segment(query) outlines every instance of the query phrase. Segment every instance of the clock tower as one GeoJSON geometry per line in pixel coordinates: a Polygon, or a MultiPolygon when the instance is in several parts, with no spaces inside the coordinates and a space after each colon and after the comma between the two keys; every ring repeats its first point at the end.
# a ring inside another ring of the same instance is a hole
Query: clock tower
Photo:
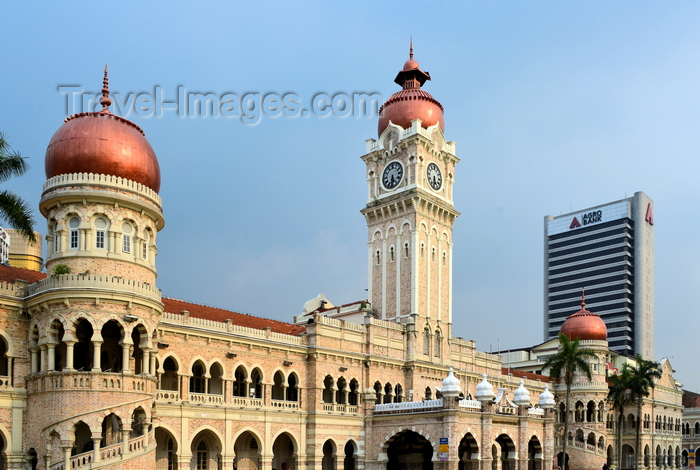
{"type": "Polygon", "coordinates": [[[425,342],[417,341],[416,352],[440,357],[440,339],[451,336],[452,314],[452,227],[459,213],[454,209],[453,192],[455,166],[459,160],[455,154],[455,144],[444,139],[443,106],[420,87],[431,78],[413,58],[413,50],[411,46],[410,57],[394,81],[403,89],[390,97],[380,109],[378,140],[369,139],[363,160],[366,165],[368,196],[366,207],[361,211],[368,223],[368,255],[369,299],[378,318],[413,324],[416,332],[425,335],[425,342]]]}

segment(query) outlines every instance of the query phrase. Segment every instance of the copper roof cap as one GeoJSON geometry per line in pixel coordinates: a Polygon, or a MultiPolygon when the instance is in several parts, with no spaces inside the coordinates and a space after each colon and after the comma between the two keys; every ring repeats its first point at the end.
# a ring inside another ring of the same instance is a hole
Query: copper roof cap
{"type": "Polygon", "coordinates": [[[112,114],[109,109],[110,104],[108,84],[108,70],[105,66],[101,103],[104,107],[98,112],[79,113],[66,118],[63,125],[54,134],[47,148],[45,159],[45,170],[47,179],[58,175],[76,173],[87,173],[111,175],[120,177],[140,183],[157,192],[160,188],[160,169],[156,155],[139,126],[121,117],[112,114]]]}
{"type": "Polygon", "coordinates": [[[421,89],[424,83],[431,79],[429,73],[422,71],[418,63],[413,57],[413,48],[411,39],[409,60],[404,64],[404,68],[399,72],[394,81],[402,86],[402,90],[394,94],[381,106],[379,112],[378,135],[382,134],[390,122],[408,130],[411,126],[411,121],[416,118],[421,119],[423,129],[438,124],[444,133],[444,107],[427,92],[421,89]]]}
{"type": "Polygon", "coordinates": [[[567,318],[561,328],[560,332],[568,337],[572,340],[596,340],[607,341],[607,328],[603,320],[597,315],[585,309],[585,298],[582,290],[581,310],[567,318]]]}

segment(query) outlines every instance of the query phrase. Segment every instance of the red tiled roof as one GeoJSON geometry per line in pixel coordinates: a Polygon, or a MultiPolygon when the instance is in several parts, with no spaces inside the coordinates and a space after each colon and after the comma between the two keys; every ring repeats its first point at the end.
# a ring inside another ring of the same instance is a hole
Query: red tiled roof
{"type": "Polygon", "coordinates": [[[526,378],[531,380],[535,380],[535,381],[539,379],[541,382],[545,382],[550,383],[554,381],[551,378],[551,377],[539,374],[511,369],[509,369],[506,367],[502,367],[502,375],[512,374],[513,377],[522,378],[526,378]]]}
{"type": "Polygon", "coordinates": [[[689,408],[695,408],[700,407],[700,394],[692,392],[687,390],[683,390],[682,403],[684,407],[689,408]]]}
{"type": "Polygon", "coordinates": [[[0,282],[10,283],[14,283],[15,280],[21,280],[33,283],[43,279],[47,277],[47,273],[22,268],[10,267],[0,264],[0,282]]]}
{"type": "Polygon", "coordinates": [[[170,298],[162,298],[165,307],[165,311],[178,314],[185,310],[193,317],[222,322],[228,319],[232,320],[233,324],[251,328],[260,329],[268,327],[274,332],[292,335],[298,335],[305,331],[305,327],[282,322],[278,321],[230,311],[218,308],[205,306],[170,298]]]}

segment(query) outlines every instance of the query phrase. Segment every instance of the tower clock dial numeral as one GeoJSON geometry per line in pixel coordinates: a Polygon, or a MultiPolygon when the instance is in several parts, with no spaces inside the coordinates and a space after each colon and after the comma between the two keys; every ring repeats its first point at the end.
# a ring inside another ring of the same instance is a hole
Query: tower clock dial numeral
{"type": "Polygon", "coordinates": [[[430,186],[433,190],[437,191],[441,189],[443,180],[442,181],[442,176],[441,171],[439,167],[436,163],[430,163],[427,167],[427,179],[430,186]]]}
{"type": "Polygon", "coordinates": [[[397,161],[395,161],[388,164],[383,171],[382,180],[383,185],[386,189],[391,190],[397,187],[401,181],[404,173],[403,167],[401,163],[397,161]]]}

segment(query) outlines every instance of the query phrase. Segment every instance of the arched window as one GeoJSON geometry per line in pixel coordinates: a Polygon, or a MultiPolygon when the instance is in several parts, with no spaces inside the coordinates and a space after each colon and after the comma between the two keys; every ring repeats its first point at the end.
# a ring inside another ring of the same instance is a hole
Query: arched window
{"type": "Polygon", "coordinates": [[[247,397],[246,386],[246,372],[243,366],[239,366],[236,370],[234,376],[233,391],[233,395],[239,397],[247,397]]]}
{"type": "Polygon", "coordinates": [[[95,232],[95,249],[108,249],[108,241],[107,232],[109,225],[106,219],[102,217],[97,217],[94,222],[95,232]]]}
{"type": "Polygon", "coordinates": [[[333,403],[334,391],[334,382],[333,378],[328,374],[324,379],[324,389],[322,395],[324,403],[333,403]]]}
{"type": "Polygon", "coordinates": [[[178,368],[177,364],[172,357],[169,357],[164,360],[163,367],[164,372],[161,376],[160,387],[162,390],[166,390],[177,391],[179,382],[177,374],[178,368]]]}
{"type": "Polygon", "coordinates": [[[375,254],[376,264],[376,265],[380,265],[381,263],[381,255],[380,250],[377,250],[375,254]]]}
{"type": "Polygon", "coordinates": [[[69,229],[69,245],[70,249],[79,249],[79,231],[80,221],[78,217],[73,217],[68,221],[69,229]]]}
{"type": "Polygon", "coordinates": [[[394,397],[393,399],[394,403],[400,403],[403,401],[403,397],[402,386],[399,384],[397,384],[394,389],[394,397]]]}
{"type": "Polygon", "coordinates": [[[424,354],[429,355],[430,355],[430,332],[427,326],[424,330],[424,345],[423,350],[424,348],[424,354]]]}
{"type": "Polygon", "coordinates": [[[349,405],[355,406],[358,404],[359,388],[359,384],[357,380],[356,379],[352,379],[350,383],[350,393],[349,391],[348,399],[349,405]]]}
{"type": "Polygon", "coordinates": [[[410,253],[409,252],[409,245],[408,243],[404,243],[404,254],[405,258],[408,258],[410,253]]]}
{"type": "Polygon", "coordinates": [[[420,255],[422,259],[424,256],[425,246],[422,242],[421,244],[420,249],[420,255]]]}
{"type": "Polygon", "coordinates": [[[432,400],[432,390],[429,386],[427,387],[426,388],[424,393],[425,397],[425,400],[432,400]]]}
{"type": "Polygon", "coordinates": [[[206,388],[205,369],[202,363],[198,361],[193,365],[192,370],[192,376],[190,379],[190,393],[206,393],[206,388]]]}
{"type": "Polygon", "coordinates": [[[435,262],[436,260],[436,251],[435,247],[432,248],[431,257],[431,262],[435,262]]]}
{"type": "Polygon", "coordinates": [[[142,251],[141,255],[142,259],[147,260],[148,260],[148,255],[149,235],[150,235],[148,230],[144,230],[144,240],[142,244],[142,251]]]}
{"type": "Polygon", "coordinates": [[[259,369],[254,369],[251,375],[251,382],[252,380],[251,388],[249,393],[251,398],[259,398],[257,399],[263,398],[263,394],[262,375],[259,369]]]}
{"type": "Polygon", "coordinates": [[[395,257],[395,253],[394,246],[391,246],[390,249],[390,261],[393,262],[395,257]]]}
{"type": "Polygon", "coordinates": [[[434,353],[435,357],[441,357],[441,335],[439,330],[437,330],[435,334],[434,347],[434,353]]]}
{"type": "Polygon", "coordinates": [[[288,386],[286,390],[286,401],[298,402],[298,391],[297,387],[298,381],[296,375],[293,373],[288,376],[288,386]]]}
{"type": "Polygon", "coordinates": [[[133,228],[127,221],[122,224],[122,251],[125,253],[131,253],[132,238],[133,228]]]}
{"type": "Polygon", "coordinates": [[[443,252],[442,255],[442,265],[445,266],[446,266],[446,252],[443,252]]]}

